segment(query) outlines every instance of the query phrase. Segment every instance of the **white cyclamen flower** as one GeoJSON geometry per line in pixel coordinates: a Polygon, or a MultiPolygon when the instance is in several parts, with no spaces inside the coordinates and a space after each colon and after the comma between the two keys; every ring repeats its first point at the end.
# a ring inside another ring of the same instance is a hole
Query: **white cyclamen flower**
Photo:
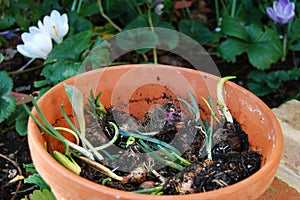
{"type": "Polygon", "coordinates": [[[50,35],[53,40],[58,44],[59,44],[63,41],[63,37],[68,33],[69,28],[67,15],[66,14],[60,15],[60,14],[57,10],[53,10],[50,15],[51,16],[45,16],[43,20],[43,24],[40,20],[38,23],[38,27],[47,31],[50,35]]]}
{"type": "Polygon", "coordinates": [[[49,33],[37,28],[33,26],[29,28],[29,33],[26,32],[21,35],[21,38],[24,44],[22,45],[17,45],[17,50],[23,55],[27,57],[34,58],[38,58],[47,59],[48,54],[51,52],[52,48],[52,42],[49,33]]]}

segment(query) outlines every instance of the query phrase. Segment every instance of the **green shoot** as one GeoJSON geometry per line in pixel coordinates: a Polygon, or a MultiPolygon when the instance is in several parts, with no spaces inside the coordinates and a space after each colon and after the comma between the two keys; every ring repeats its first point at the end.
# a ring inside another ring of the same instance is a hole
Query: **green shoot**
{"type": "Polygon", "coordinates": [[[98,147],[96,147],[93,149],[97,151],[102,150],[109,147],[110,146],[118,139],[119,134],[119,130],[116,124],[112,122],[109,122],[109,124],[111,124],[114,128],[114,132],[115,132],[114,136],[108,143],[98,147]]]}
{"type": "Polygon", "coordinates": [[[65,147],[65,153],[66,155],[70,155],[69,145],[69,141],[64,137],[56,130],[53,127],[46,118],[41,111],[39,107],[31,94],[30,96],[31,102],[33,103],[34,107],[36,110],[41,119],[45,124],[45,125],[40,122],[31,112],[29,108],[26,104],[24,100],[25,99],[22,99],[22,103],[25,110],[38,126],[45,132],[46,132],[63,143],[65,147]]]}
{"type": "Polygon", "coordinates": [[[204,132],[206,132],[205,127],[201,119],[200,113],[199,111],[199,107],[195,98],[191,92],[188,92],[188,94],[192,103],[192,105],[185,100],[180,98],[178,98],[178,100],[184,103],[188,108],[190,112],[193,116],[193,117],[197,123],[204,132]]]}
{"type": "Polygon", "coordinates": [[[60,163],[68,169],[78,175],[80,174],[81,170],[80,166],[77,164],[71,156],[67,156],[63,154],[58,151],[53,151],[54,158],[60,163]]]}
{"type": "Polygon", "coordinates": [[[122,179],[124,178],[116,174],[108,168],[103,165],[102,164],[95,161],[93,161],[85,157],[81,156],[79,158],[90,166],[93,167],[93,168],[98,170],[102,173],[116,180],[120,181],[124,180],[122,179]]]}
{"type": "Polygon", "coordinates": [[[90,91],[90,97],[88,97],[88,101],[89,103],[87,105],[88,109],[87,112],[90,113],[96,117],[100,119],[102,119],[107,113],[107,112],[104,106],[99,100],[100,96],[102,95],[102,91],[95,97],[97,98],[95,98],[93,93],[91,89],[90,91]]]}
{"type": "MultiPolygon", "coordinates": [[[[64,109],[64,107],[62,104],[61,108],[62,114],[64,118],[66,121],[76,134],[78,134],[78,135],[82,142],[83,143],[93,152],[91,153],[90,151],[86,150],[86,152],[80,152],[87,157],[92,160],[96,160],[95,159],[93,155],[94,154],[98,160],[102,160],[104,159],[102,155],[96,151],[92,145],[86,138],[82,137],[82,136],[79,131],[76,127],[71,121],[67,114],[66,113],[64,109]]],[[[84,149],[86,149],[85,147],[84,149]]]]}
{"type": "Polygon", "coordinates": [[[233,119],[229,110],[226,105],[223,94],[223,86],[226,81],[230,79],[237,78],[234,76],[229,76],[221,78],[217,85],[217,97],[218,99],[217,104],[219,112],[223,119],[230,123],[233,123],[233,119]]]}
{"type": "Polygon", "coordinates": [[[65,131],[71,134],[75,137],[76,141],[77,146],[79,143],[79,138],[77,134],[72,130],[68,128],[64,127],[54,127],[55,130],[58,130],[65,131]]]}
{"type": "MultiPolygon", "coordinates": [[[[79,124],[80,132],[82,137],[85,138],[85,126],[84,107],[84,97],[80,91],[75,87],[71,85],[64,84],[65,90],[71,104],[77,118],[79,124]]],[[[82,145],[85,147],[85,144],[82,145]]]]}
{"type": "Polygon", "coordinates": [[[159,140],[155,138],[148,137],[146,136],[133,133],[130,133],[122,129],[120,129],[120,134],[126,137],[130,137],[130,135],[134,135],[132,136],[136,138],[136,139],[140,139],[153,143],[161,145],[169,149],[169,150],[174,152],[179,155],[181,154],[180,151],[173,146],[165,142],[159,140]]]}
{"type": "Polygon", "coordinates": [[[104,179],[103,179],[101,184],[104,185],[105,185],[109,182],[113,180],[109,177],[108,177],[104,179]]]}
{"type": "Polygon", "coordinates": [[[210,96],[208,96],[208,98],[210,102],[208,102],[203,96],[202,99],[204,101],[208,108],[212,116],[217,123],[220,123],[220,121],[217,117],[214,111],[213,112],[212,104],[210,96]]]}
{"type": "Polygon", "coordinates": [[[126,142],[126,147],[125,145],[126,148],[131,145],[134,144],[135,140],[134,136],[131,134],[128,138],[126,142]]]}
{"type": "Polygon", "coordinates": [[[181,171],[183,170],[183,167],[182,166],[178,164],[165,159],[161,157],[156,153],[141,139],[139,139],[137,143],[137,144],[144,152],[148,153],[154,158],[158,161],[165,165],[178,170],[181,171]]]}
{"type": "Polygon", "coordinates": [[[156,195],[162,194],[159,192],[162,192],[163,188],[163,186],[159,185],[161,186],[159,186],[152,188],[145,189],[141,190],[137,190],[133,191],[133,193],[144,194],[158,194],[156,195]]]}

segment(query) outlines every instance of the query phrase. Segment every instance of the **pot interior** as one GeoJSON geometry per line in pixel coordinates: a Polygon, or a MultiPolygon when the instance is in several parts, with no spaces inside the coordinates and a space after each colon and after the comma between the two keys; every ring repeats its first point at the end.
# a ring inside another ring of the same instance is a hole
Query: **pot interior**
{"type": "MultiPolygon", "coordinates": [[[[190,101],[188,92],[191,92],[195,97],[202,111],[201,116],[204,119],[208,118],[209,114],[208,110],[201,97],[205,97],[207,100],[208,95],[213,99],[215,112],[218,113],[216,109],[216,87],[219,80],[219,77],[193,70],[183,68],[160,65],[131,65],[129,66],[119,66],[87,72],[70,79],[54,87],[42,97],[38,103],[49,122],[58,126],[65,126],[66,123],[61,114],[61,104],[63,104],[66,111],[76,124],[76,119],[64,89],[64,84],[71,84],[78,88],[85,96],[89,96],[91,88],[95,95],[102,91],[100,100],[107,109],[112,106],[131,114],[140,119],[144,116],[147,111],[154,105],[181,98],[190,101]]],[[[226,82],[224,95],[228,107],[233,116],[241,125],[242,130],[248,134],[251,149],[259,152],[263,156],[262,163],[262,167],[266,164],[270,158],[275,156],[280,160],[280,155],[274,155],[275,147],[282,148],[281,139],[281,133],[278,129],[277,121],[270,109],[253,94],[239,86],[231,82],[226,82]]],[[[50,151],[56,149],[63,151],[62,144],[46,134],[40,136],[41,140],[46,141],[50,151]]],[[[64,133],[69,139],[74,141],[74,138],[66,133],[64,133]]]]}

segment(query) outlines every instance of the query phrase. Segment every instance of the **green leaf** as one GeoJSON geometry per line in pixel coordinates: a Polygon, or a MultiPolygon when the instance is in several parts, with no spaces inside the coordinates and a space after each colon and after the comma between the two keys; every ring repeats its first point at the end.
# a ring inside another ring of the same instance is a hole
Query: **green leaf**
{"type": "Polygon", "coordinates": [[[0,97],[6,95],[7,95],[12,91],[13,83],[12,79],[9,77],[8,73],[4,71],[0,71],[0,97]]]}
{"type": "Polygon", "coordinates": [[[248,82],[247,80],[247,85],[248,89],[258,96],[263,96],[268,94],[272,92],[272,89],[267,86],[265,82],[267,80],[267,76],[268,76],[266,72],[259,70],[252,70],[247,76],[248,82]]]}
{"type": "Polygon", "coordinates": [[[24,168],[26,172],[33,174],[37,173],[37,171],[33,163],[25,164],[23,162],[23,168],[24,168]]]}
{"type": "Polygon", "coordinates": [[[42,71],[42,75],[47,79],[41,82],[36,82],[35,85],[38,86],[42,85],[43,84],[38,85],[38,83],[46,83],[50,84],[51,83],[54,85],[60,82],[78,74],[79,72],[80,63],[77,63],[71,60],[64,59],[58,61],[53,64],[49,64],[44,67],[42,71]]]}
{"type": "Polygon", "coordinates": [[[258,96],[264,96],[272,92],[272,89],[268,88],[270,87],[265,87],[267,86],[260,84],[262,83],[252,82],[248,82],[247,85],[248,89],[252,92],[258,96]]]}
{"type": "Polygon", "coordinates": [[[98,40],[102,40],[98,42],[89,53],[82,63],[81,70],[86,71],[94,69],[96,69],[109,66],[110,62],[110,56],[111,52],[110,51],[110,47],[111,45],[105,40],[103,40],[100,38],[96,39],[98,40]]]}
{"type": "Polygon", "coordinates": [[[235,62],[236,60],[236,56],[241,55],[245,50],[248,44],[238,39],[233,38],[229,38],[221,44],[218,48],[218,52],[222,57],[224,59],[229,62],[235,62]]]}
{"type": "Polygon", "coordinates": [[[179,40],[179,36],[175,29],[174,28],[171,24],[164,22],[166,23],[162,22],[159,24],[159,28],[157,28],[155,29],[155,33],[158,35],[159,39],[159,47],[163,47],[163,48],[171,50],[177,47],[179,40]]]}
{"type": "Polygon", "coordinates": [[[40,189],[41,190],[42,190],[46,189],[51,190],[49,186],[47,184],[42,178],[39,174],[35,174],[31,175],[28,177],[24,179],[24,183],[28,183],[38,185],[40,189]]]}
{"type": "MultiPolygon", "coordinates": [[[[238,31],[227,32],[231,36],[218,47],[218,52],[220,56],[224,59],[229,62],[236,62],[236,57],[244,52],[246,52],[248,56],[250,63],[255,67],[262,70],[269,69],[272,63],[276,62],[282,55],[282,47],[277,33],[265,27],[265,31],[255,25],[252,25],[244,27],[248,36],[242,35],[244,36],[238,36],[238,31]]],[[[245,34],[244,32],[240,34],[245,34]]]]}
{"type": "Polygon", "coordinates": [[[13,85],[12,79],[9,76],[6,71],[0,71],[0,123],[6,119],[12,114],[16,107],[16,100],[11,96],[9,96],[10,93],[12,89],[13,85]]]}
{"type": "MultiPolygon", "coordinates": [[[[143,27],[150,27],[150,25],[148,19],[148,14],[146,13],[141,15],[140,15],[137,17],[124,28],[124,32],[126,30],[130,30],[143,27]]],[[[153,23],[157,21],[158,21],[158,16],[156,15],[151,15],[153,23]]]]}
{"type": "Polygon", "coordinates": [[[87,4],[83,4],[81,8],[79,13],[81,16],[88,17],[92,15],[95,15],[100,13],[100,12],[97,2],[91,2],[87,4]]]}
{"type": "Polygon", "coordinates": [[[10,96],[3,96],[1,97],[0,98],[0,123],[2,122],[9,117],[11,113],[15,110],[16,104],[16,102],[14,98],[10,96]]]}
{"type": "Polygon", "coordinates": [[[280,42],[279,37],[275,32],[270,29],[266,29],[265,33],[260,29],[259,29],[254,25],[252,25],[248,27],[249,36],[250,34],[252,37],[252,43],[248,45],[246,51],[248,55],[250,63],[255,67],[262,70],[269,69],[272,63],[275,63],[282,55],[282,47],[280,42]]]}
{"type": "Polygon", "coordinates": [[[70,37],[70,33],[72,35],[75,33],[77,33],[85,31],[92,31],[93,27],[91,21],[81,16],[79,16],[77,12],[73,11],[69,12],[68,13],[69,25],[70,29],[68,34],[70,37]]]}
{"type": "Polygon", "coordinates": [[[250,63],[255,67],[262,70],[265,70],[270,68],[271,64],[278,60],[280,57],[274,50],[274,49],[270,43],[264,42],[260,43],[257,43],[247,47],[247,54],[249,58],[250,63]]]}
{"type": "Polygon", "coordinates": [[[295,67],[294,69],[287,71],[288,75],[289,75],[289,79],[292,80],[298,80],[300,77],[300,70],[299,69],[295,67]]]}
{"type": "Polygon", "coordinates": [[[300,37],[299,30],[300,22],[300,18],[298,17],[294,19],[289,26],[289,31],[287,31],[287,38],[288,44],[293,44],[291,45],[290,46],[290,50],[297,51],[299,51],[300,49],[300,45],[299,41],[300,37]]]}
{"type": "Polygon", "coordinates": [[[16,130],[17,131],[19,135],[23,136],[27,135],[27,131],[28,115],[23,106],[21,104],[19,107],[18,105],[12,114],[11,114],[7,120],[7,125],[10,126],[14,124],[15,124],[16,130]]]}
{"type": "Polygon", "coordinates": [[[116,41],[120,48],[127,51],[130,50],[139,50],[138,54],[139,53],[144,53],[155,47],[158,43],[159,40],[157,35],[147,28],[141,28],[139,29],[135,29],[126,31],[116,35],[116,41]]]}
{"type": "MultiPolygon", "coordinates": [[[[4,60],[4,56],[1,52],[0,55],[0,65],[4,60]]],[[[1,44],[1,43],[0,42],[0,44],[1,44]]]]}
{"type": "Polygon", "coordinates": [[[91,31],[83,31],[69,37],[60,44],[55,46],[50,53],[46,62],[49,62],[56,59],[69,59],[77,61],[81,58],[80,57],[81,53],[89,47],[91,39],[92,33],[91,31]]]}
{"type": "Polygon", "coordinates": [[[71,85],[65,84],[64,83],[65,90],[74,111],[78,121],[80,130],[80,133],[84,135],[85,133],[85,127],[84,108],[84,97],[80,91],[75,87],[71,85]]]}
{"type": "Polygon", "coordinates": [[[32,200],[56,200],[56,199],[53,193],[46,189],[42,190],[44,191],[38,190],[34,190],[32,194],[29,195],[29,199],[32,200]]]}
{"type": "Polygon", "coordinates": [[[15,18],[9,13],[5,13],[7,14],[0,15],[2,16],[0,22],[0,30],[4,30],[9,29],[15,22],[15,18]]]}
{"type": "Polygon", "coordinates": [[[289,50],[294,51],[300,51],[300,42],[297,43],[292,45],[291,46],[289,49],[289,50]]]}
{"type": "Polygon", "coordinates": [[[253,70],[247,75],[247,79],[252,80],[250,81],[260,82],[264,82],[265,79],[266,81],[267,76],[266,72],[259,70],[253,70]]]}
{"type": "Polygon", "coordinates": [[[249,36],[245,27],[238,19],[230,17],[231,16],[225,16],[222,21],[222,32],[226,34],[227,35],[244,40],[244,41],[248,41],[249,40],[249,36]]]}
{"type": "Polygon", "coordinates": [[[199,21],[197,20],[190,20],[184,19],[180,21],[178,25],[179,27],[179,31],[189,36],[195,40],[200,44],[204,44],[211,40],[212,34],[212,32],[204,25],[199,21]]]}
{"type": "Polygon", "coordinates": [[[113,18],[118,18],[124,13],[128,12],[128,9],[131,7],[127,4],[130,3],[133,5],[136,5],[136,1],[134,0],[126,1],[126,5],[124,1],[125,0],[105,0],[107,1],[103,1],[103,6],[105,11],[110,18],[115,19],[113,18]]]}
{"type": "Polygon", "coordinates": [[[16,118],[16,131],[17,131],[19,135],[23,136],[27,135],[28,132],[27,131],[28,116],[29,116],[25,110],[16,118]]]}
{"type": "Polygon", "coordinates": [[[50,84],[49,80],[41,80],[37,81],[34,81],[34,86],[35,88],[39,88],[47,85],[50,84]]]}

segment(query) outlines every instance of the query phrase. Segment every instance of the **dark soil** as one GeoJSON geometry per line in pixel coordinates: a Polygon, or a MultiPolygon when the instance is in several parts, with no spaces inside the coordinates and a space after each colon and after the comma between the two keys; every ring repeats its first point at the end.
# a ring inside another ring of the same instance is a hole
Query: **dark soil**
{"type": "MultiPolygon", "coordinates": [[[[92,139],[93,144],[99,146],[104,144],[113,138],[114,132],[108,122],[115,122],[123,130],[137,133],[133,130],[138,130],[143,133],[156,133],[152,136],[147,136],[173,145],[182,151],[182,157],[191,163],[179,170],[158,162],[150,153],[145,154],[145,150],[136,138],[134,142],[128,146],[125,145],[128,138],[126,135],[121,133],[121,137],[114,143],[115,146],[105,149],[114,159],[110,161],[108,157],[102,163],[112,170],[116,169],[114,172],[120,176],[125,177],[123,181],[112,180],[106,183],[106,186],[128,191],[133,191],[148,188],[153,188],[163,184],[164,188],[164,194],[186,194],[202,192],[219,189],[238,182],[250,176],[260,168],[261,162],[261,157],[257,152],[249,150],[248,135],[240,129],[240,125],[235,120],[234,124],[227,123],[215,130],[212,154],[212,160],[208,160],[204,148],[204,135],[200,129],[195,128],[196,124],[194,119],[193,119],[169,102],[160,106],[154,106],[146,115],[144,119],[138,120],[127,114],[114,109],[110,109],[105,119],[92,121],[87,128],[87,137],[92,139]],[[154,168],[163,177],[162,181],[157,174],[152,174],[154,168]],[[172,139],[180,136],[180,144],[172,141],[172,139]]],[[[103,182],[108,176],[78,160],[83,169],[81,176],[103,185],[103,182]]],[[[143,139],[149,145],[151,153],[155,152],[165,160],[170,160],[166,155],[158,151],[154,148],[153,143],[143,139]]],[[[174,162],[183,165],[177,158],[174,162]]]]}
{"type": "Polygon", "coordinates": [[[19,199],[23,198],[26,195],[32,192],[36,187],[30,184],[24,184],[22,180],[21,181],[22,184],[19,185],[19,181],[11,183],[9,181],[18,175],[28,177],[31,173],[26,172],[24,168],[24,164],[28,164],[32,163],[30,155],[26,137],[22,137],[17,134],[15,130],[12,130],[0,135],[0,155],[1,153],[0,160],[0,200],[7,200],[12,198],[19,199]],[[20,171],[17,171],[19,167],[20,171]]]}

